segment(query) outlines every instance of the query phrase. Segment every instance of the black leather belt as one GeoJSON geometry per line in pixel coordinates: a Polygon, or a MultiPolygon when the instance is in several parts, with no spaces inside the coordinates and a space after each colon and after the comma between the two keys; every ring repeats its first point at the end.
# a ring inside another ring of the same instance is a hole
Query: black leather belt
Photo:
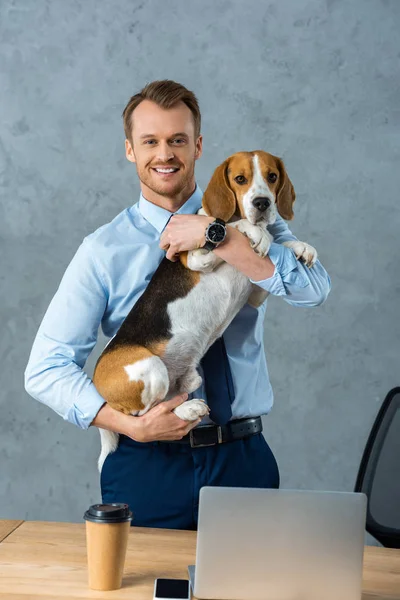
{"type": "Polygon", "coordinates": [[[260,433],[263,429],[261,417],[256,417],[252,418],[248,418],[233,420],[222,426],[212,425],[199,426],[193,429],[180,440],[170,440],[160,443],[174,443],[189,444],[192,448],[209,446],[238,440],[260,433]]]}

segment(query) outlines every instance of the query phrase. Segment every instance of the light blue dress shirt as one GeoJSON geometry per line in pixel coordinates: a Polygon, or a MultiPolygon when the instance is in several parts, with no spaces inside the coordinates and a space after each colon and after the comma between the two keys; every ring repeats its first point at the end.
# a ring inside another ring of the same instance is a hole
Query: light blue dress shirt
{"type": "MultiPolygon", "coordinates": [[[[96,343],[99,325],[107,338],[114,336],[131,309],[144,291],[165,253],[159,246],[160,236],[171,216],[170,212],[149,202],[141,195],[138,203],[124,210],[111,221],[85,237],[68,267],[42,321],[36,336],[25,372],[25,389],[35,399],[49,406],[66,420],[84,429],[88,428],[104,402],[91,380],[83,370],[85,363],[96,343]]],[[[233,378],[235,397],[232,410],[233,419],[268,414],[273,404],[273,395],[267,369],[263,343],[263,323],[267,304],[266,300],[258,310],[246,304],[223,334],[233,378]]],[[[292,250],[281,245],[284,241],[296,239],[279,216],[276,223],[268,228],[275,239],[268,254],[275,267],[275,272],[270,278],[255,283],[272,294],[281,296],[293,306],[317,306],[325,300],[330,290],[329,276],[319,261],[310,269],[296,259],[292,250]]],[[[177,212],[181,214],[195,214],[201,206],[202,192],[197,185],[195,192],[177,212]]],[[[206,399],[204,386],[190,396],[206,399]]],[[[205,417],[202,424],[210,419],[205,417]]]]}

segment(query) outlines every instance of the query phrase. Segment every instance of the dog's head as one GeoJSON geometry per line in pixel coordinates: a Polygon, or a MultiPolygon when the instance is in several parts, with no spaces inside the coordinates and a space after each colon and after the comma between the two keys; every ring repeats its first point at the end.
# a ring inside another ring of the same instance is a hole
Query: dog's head
{"type": "Polygon", "coordinates": [[[202,205],[205,212],[211,216],[220,218],[227,222],[235,218],[247,219],[252,224],[263,221],[270,225],[275,222],[277,211],[285,219],[290,221],[293,217],[293,204],[295,200],[295,194],[293,186],[287,175],[284,165],[281,159],[263,151],[255,151],[251,152],[238,152],[226,159],[215,171],[204,193],[202,205]]]}

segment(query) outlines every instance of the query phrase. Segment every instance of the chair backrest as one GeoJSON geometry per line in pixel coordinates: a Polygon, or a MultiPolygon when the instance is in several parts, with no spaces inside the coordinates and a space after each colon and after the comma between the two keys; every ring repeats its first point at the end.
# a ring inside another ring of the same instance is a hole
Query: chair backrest
{"type": "Polygon", "coordinates": [[[364,492],[368,498],[366,529],[373,536],[384,546],[394,548],[400,548],[400,386],[389,391],[380,409],[376,418],[364,450],[355,486],[355,492],[364,492]]]}

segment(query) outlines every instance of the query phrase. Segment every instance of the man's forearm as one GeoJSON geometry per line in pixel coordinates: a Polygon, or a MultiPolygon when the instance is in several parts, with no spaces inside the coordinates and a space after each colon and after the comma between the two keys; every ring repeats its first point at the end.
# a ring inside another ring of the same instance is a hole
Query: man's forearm
{"type": "Polygon", "coordinates": [[[227,227],[227,234],[225,242],[212,251],[222,259],[236,268],[246,276],[255,281],[261,281],[273,276],[275,268],[268,256],[264,258],[257,255],[251,247],[248,240],[241,232],[236,229],[231,227],[227,227]]]}
{"type": "Polygon", "coordinates": [[[138,426],[138,423],[135,417],[123,413],[114,409],[106,402],[101,408],[92,422],[91,425],[131,437],[135,439],[136,430],[138,426]]]}

